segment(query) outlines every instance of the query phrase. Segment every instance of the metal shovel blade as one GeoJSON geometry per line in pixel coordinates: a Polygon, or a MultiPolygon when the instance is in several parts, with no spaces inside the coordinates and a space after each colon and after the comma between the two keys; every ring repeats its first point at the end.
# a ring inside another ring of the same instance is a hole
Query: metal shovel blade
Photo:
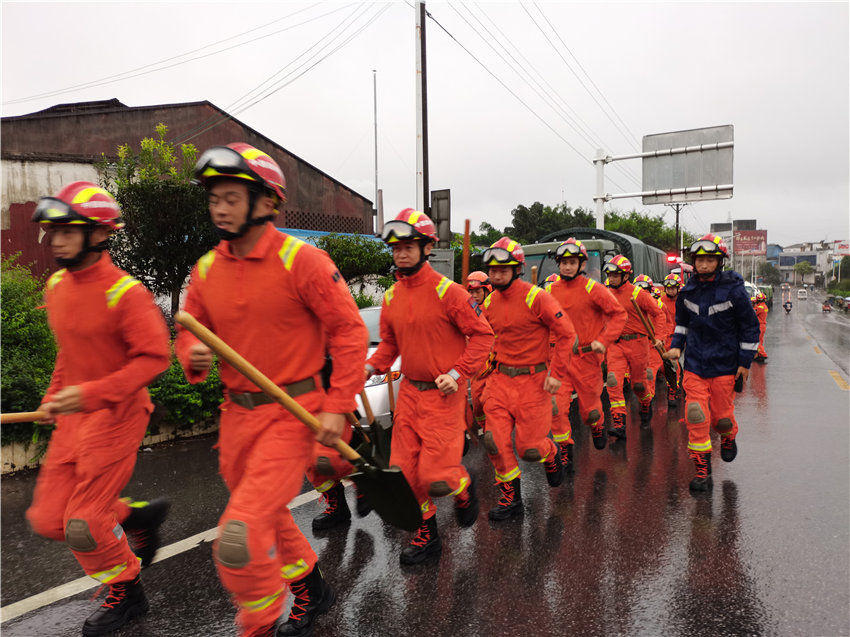
{"type": "Polygon", "coordinates": [[[396,467],[382,469],[372,466],[359,466],[361,470],[349,476],[378,515],[387,523],[395,527],[412,532],[417,530],[422,524],[421,508],[415,497],[409,484],[400,469],[396,467]]]}

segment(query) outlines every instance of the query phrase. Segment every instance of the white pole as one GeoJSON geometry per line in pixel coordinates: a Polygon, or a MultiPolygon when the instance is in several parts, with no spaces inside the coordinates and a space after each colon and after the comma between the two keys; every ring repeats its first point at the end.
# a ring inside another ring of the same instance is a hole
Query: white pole
{"type": "Polygon", "coordinates": [[[604,229],[604,198],[605,194],[604,189],[604,174],[605,156],[602,149],[597,149],[595,158],[593,162],[596,169],[596,197],[594,198],[595,204],[596,229],[604,229]]]}
{"type": "Polygon", "coordinates": [[[383,204],[382,189],[378,189],[376,197],[377,222],[376,234],[382,234],[384,223],[384,213],[383,204]]]}
{"type": "Polygon", "coordinates": [[[425,202],[423,193],[424,189],[423,160],[424,155],[423,142],[423,101],[421,77],[422,73],[422,56],[421,37],[422,33],[421,12],[418,5],[415,12],[416,18],[416,38],[415,42],[416,60],[416,182],[416,210],[424,211],[425,202]]]}
{"type": "Polygon", "coordinates": [[[376,80],[376,70],[373,68],[373,104],[374,108],[373,112],[374,116],[374,143],[375,177],[375,193],[376,227],[382,224],[382,218],[377,210],[378,210],[378,138],[377,115],[377,103],[376,80]]]}

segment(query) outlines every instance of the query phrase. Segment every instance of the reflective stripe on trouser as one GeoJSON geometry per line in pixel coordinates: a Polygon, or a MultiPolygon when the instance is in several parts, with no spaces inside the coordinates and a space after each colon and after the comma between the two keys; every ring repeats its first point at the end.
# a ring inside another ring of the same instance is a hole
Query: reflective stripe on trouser
{"type": "Polygon", "coordinates": [[[689,437],[688,449],[699,451],[711,451],[710,431],[711,427],[716,427],[718,420],[722,418],[729,418],[733,424],[730,434],[733,438],[737,435],[738,426],[734,416],[734,375],[728,375],[712,378],[704,378],[685,370],[683,384],[686,395],[685,416],[689,437]],[[701,417],[703,422],[693,422],[701,417]]]}
{"type": "Polygon", "coordinates": [[[122,404],[120,413],[110,410],[60,416],[37,480],[32,504],[26,515],[36,533],[58,541],[66,541],[66,529],[73,529],[68,545],[85,572],[99,581],[112,584],[134,579],[140,572],[140,563],[130,548],[120,523],[127,517],[130,508],[118,498],[133,473],[138,449],[149,420],[149,402],[140,398],[122,404]]]}
{"type": "Polygon", "coordinates": [[[626,371],[630,371],[630,380],[631,386],[641,403],[646,404],[650,402],[654,395],[654,382],[647,382],[648,352],[648,341],[642,337],[637,339],[615,343],[608,349],[607,362],[608,375],[613,373],[616,379],[616,385],[608,388],[612,414],[617,413],[627,414],[623,389],[623,383],[626,371]],[[640,396],[634,389],[637,383],[642,383],[645,391],[640,396]]]}
{"type": "MultiPolygon", "coordinates": [[[[238,609],[236,620],[242,635],[251,635],[273,624],[280,616],[285,598],[283,592],[286,582],[299,579],[311,571],[317,560],[315,553],[295,523],[287,505],[299,492],[313,449],[315,438],[311,431],[277,404],[262,405],[251,411],[227,401],[222,407],[219,440],[220,472],[230,492],[230,499],[219,521],[219,535],[213,546],[214,561],[223,585],[231,595],[238,609]],[[221,534],[233,526],[226,543],[221,541],[221,534]]],[[[324,395],[321,389],[295,398],[311,414],[320,411],[324,395]]]]}
{"type": "MultiPolygon", "coordinates": [[[[577,395],[578,405],[581,422],[587,424],[590,412],[596,410],[601,419],[604,413],[601,398],[603,384],[601,374],[601,366],[602,356],[591,352],[572,356],[571,361],[569,378],[565,380],[556,396],[556,400],[559,414],[553,415],[552,428],[553,438],[557,441],[561,440],[564,433],[571,433],[571,426],[569,420],[569,402],[574,391],[577,395]]],[[[565,440],[572,441],[571,436],[565,440]]]]}
{"type": "Polygon", "coordinates": [[[492,433],[498,451],[496,455],[488,455],[494,466],[497,481],[508,481],[520,475],[511,435],[515,430],[515,445],[520,458],[529,450],[536,449],[543,460],[555,450],[555,445],[547,436],[551,428],[552,416],[551,395],[543,390],[543,383],[547,372],[540,372],[535,374],[511,377],[498,373],[492,374],[488,380],[488,397],[485,405],[486,421],[486,432],[492,433]]]}
{"type": "MultiPolygon", "coordinates": [[[[308,479],[317,491],[323,493],[340,480],[353,472],[353,465],[344,459],[336,449],[314,442],[312,460],[306,471],[308,479]]],[[[349,443],[353,433],[350,425],[346,424],[341,438],[344,442],[349,443]]]]}
{"type": "Polygon", "coordinates": [[[429,487],[434,482],[445,481],[452,493],[462,487],[462,480],[469,480],[469,474],[461,463],[465,426],[466,394],[461,390],[445,396],[438,390],[419,391],[405,380],[401,384],[396,404],[391,449],[390,465],[395,465],[401,468],[421,506],[424,518],[428,519],[435,514],[436,508],[429,496],[429,487]]]}

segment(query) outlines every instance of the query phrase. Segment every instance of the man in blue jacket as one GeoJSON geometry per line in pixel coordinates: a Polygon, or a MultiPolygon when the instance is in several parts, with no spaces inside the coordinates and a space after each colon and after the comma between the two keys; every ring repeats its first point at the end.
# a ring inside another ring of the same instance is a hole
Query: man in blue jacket
{"type": "Polygon", "coordinates": [[[758,347],[759,325],[740,275],[732,271],[722,272],[723,260],[728,257],[728,251],[720,237],[708,233],[690,246],[689,254],[695,273],[680,293],[676,303],[676,325],[670,348],[664,357],[676,360],[686,350],[683,385],[687,397],[686,419],[689,435],[688,450],[697,472],[690,484],[691,491],[707,491],[712,487],[710,430],[712,425],[721,437],[721,459],[730,463],[737,455],[736,438],[738,427],[734,414],[734,392],[742,387],[758,347]]]}

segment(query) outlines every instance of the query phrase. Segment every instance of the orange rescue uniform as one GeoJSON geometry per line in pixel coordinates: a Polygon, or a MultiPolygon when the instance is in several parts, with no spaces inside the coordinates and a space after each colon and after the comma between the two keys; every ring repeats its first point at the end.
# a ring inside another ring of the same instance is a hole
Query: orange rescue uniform
{"type": "Polygon", "coordinates": [[[556,339],[549,374],[563,383],[569,378],[570,351],[576,339],[576,332],[570,319],[552,296],[541,288],[517,278],[504,290],[495,290],[484,301],[485,314],[496,335],[495,347],[496,369],[488,379],[487,385],[485,446],[494,465],[497,482],[510,482],[521,475],[510,434],[516,429],[515,442],[518,453],[525,460],[542,462],[557,449],[548,436],[552,420],[551,396],[543,388],[549,356],[549,333],[556,339]]]}
{"type": "Polygon", "coordinates": [[[754,306],[754,310],[759,323],[759,344],[757,352],[759,356],[767,358],[767,353],[764,347],[764,337],[766,330],[766,324],[768,312],[768,308],[766,304],[761,301],[754,306]]]}
{"type": "MultiPolygon", "coordinates": [[[[669,350],[671,346],[673,331],[675,327],[675,321],[676,297],[671,298],[664,292],[659,300],[665,317],[665,329],[662,333],[656,325],[656,336],[664,342],[664,347],[665,351],[669,350]]],[[[663,374],[663,361],[659,353],[651,345],[650,358],[652,362],[650,366],[655,372],[663,374]]]]}
{"type": "Polygon", "coordinates": [[[627,320],[626,312],[605,286],[582,274],[571,280],[560,279],[549,288],[550,293],[567,313],[577,333],[579,341],[571,361],[570,372],[556,395],[555,411],[553,415],[552,432],[555,441],[572,443],[569,410],[571,396],[574,391],[577,395],[580,415],[583,422],[592,427],[603,420],[601,363],[603,356],[587,350],[592,340],[600,341],[607,349],[618,338],[627,320]]]}
{"type": "MultiPolygon", "coordinates": [[[[279,386],[285,388],[298,382],[301,393],[293,396],[309,413],[353,411],[356,395],[363,387],[362,364],[367,352],[368,333],[344,280],[326,253],[276,229],[270,222],[258,242],[244,259],[236,257],[225,240],[200,259],[193,270],[184,307],[279,386]],[[328,391],[322,389],[320,376],[326,350],[333,356],[334,366],[328,391]]],[[[314,433],[277,403],[247,405],[241,394],[249,392],[258,397],[256,386],[223,361],[220,374],[225,388],[218,441],[220,470],[231,497],[219,523],[219,534],[213,549],[219,576],[238,607],[237,621],[243,635],[252,635],[276,622],[281,613],[287,584],[310,574],[318,558],[294,522],[287,505],[299,492],[315,445],[314,433]]],[[[180,329],[176,350],[189,382],[201,382],[207,374],[189,369],[189,351],[198,341],[190,332],[180,329]]]]}
{"type": "Polygon", "coordinates": [[[629,282],[624,282],[621,286],[609,288],[615,298],[629,315],[620,337],[612,345],[607,353],[608,367],[607,383],[612,415],[627,413],[623,387],[623,382],[627,371],[629,371],[633,390],[642,405],[648,405],[654,396],[654,374],[648,373],[649,363],[649,344],[646,331],[632,303],[634,298],[646,317],[652,324],[657,334],[666,334],[667,328],[664,312],[659,301],[653,298],[651,294],[629,282]]]}
{"type": "Polygon", "coordinates": [[[66,541],[86,573],[99,581],[112,584],[135,579],[141,566],[128,544],[121,525],[131,509],[117,498],[132,475],[138,448],[146,430],[153,407],[145,387],[169,367],[169,334],[161,313],[146,288],[113,264],[107,252],[95,264],[80,271],[59,270],[48,279],[45,292],[48,320],[59,348],[52,380],[43,402],[49,402],[60,389],[75,386],[81,390],[83,406],[81,412],[56,416],[56,427],[40,470],[32,504],[26,515],[35,532],[51,539],[66,541]]]}
{"type": "Polygon", "coordinates": [[[376,373],[386,373],[400,354],[402,378],[395,410],[390,464],[401,468],[421,506],[424,520],[432,517],[436,511],[430,496],[457,495],[469,484],[469,474],[461,463],[464,436],[466,400],[465,383],[481,369],[493,343],[493,332],[481,314],[481,310],[464,288],[438,273],[427,262],[414,275],[401,277],[384,295],[380,321],[381,343],[367,363],[376,373]],[[458,377],[459,391],[446,395],[442,394],[433,383],[434,379],[453,370],[458,377]]]}

